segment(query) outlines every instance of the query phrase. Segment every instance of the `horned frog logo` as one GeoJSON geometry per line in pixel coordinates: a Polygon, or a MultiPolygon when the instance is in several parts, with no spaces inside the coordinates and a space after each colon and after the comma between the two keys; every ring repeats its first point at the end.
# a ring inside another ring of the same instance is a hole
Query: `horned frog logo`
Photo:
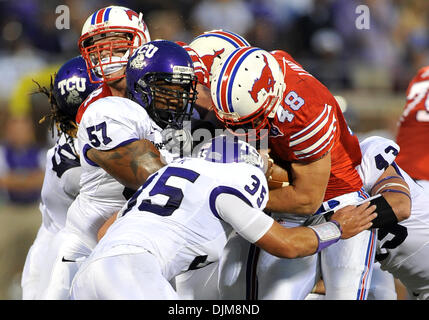
{"type": "Polygon", "coordinates": [[[79,94],[78,90],[74,89],[74,90],[69,91],[69,93],[67,96],[66,100],[67,104],[71,104],[78,105],[82,103],[82,100],[79,94]]]}
{"type": "Polygon", "coordinates": [[[144,52],[140,51],[142,50],[137,50],[139,51],[136,51],[135,55],[130,64],[131,67],[135,69],[140,69],[143,67],[143,63],[145,58],[144,52]]]}

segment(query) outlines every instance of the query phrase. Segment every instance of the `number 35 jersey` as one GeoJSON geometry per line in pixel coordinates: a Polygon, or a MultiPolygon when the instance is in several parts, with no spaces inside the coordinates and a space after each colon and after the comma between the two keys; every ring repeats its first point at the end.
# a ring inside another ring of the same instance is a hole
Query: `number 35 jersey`
{"type": "Polygon", "coordinates": [[[361,154],[357,137],[351,134],[338,103],[326,87],[294,61],[288,60],[286,55],[274,52],[273,56],[277,59],[285,74],[286,89],[281,103],[273,120],[269,138],[270,146],[274,154],[285,161],[294,162],[311,162],[319,159],[330,151],[331,155],[331,172],[324,200],[330,199],[334,197],[359,190],[362,185],[360,178],[355,168],[361,161],[361,154]]]}
{"type": "MultiPolygon", "coordinates": [[[[237,197],[252,207],[263,210],[268,199],[268,188],[266,179],[261,170],[251,165],[243,163],[213,163],[202,159],[190,158],[185,158],[176,161],[161,169],[150,177],[143,187],[139,189],[118,214],[118,218],[98,244],[95,255],[115,255],[120,252],[113,249],[126,246],[133,248],[143,248],[156,256],[161,263],[164,274],[168,279],[187,270],[203,266],[210,262],[217,261],[221,255],[232,227],[222,219],[216,208],[217,197],[226,193],[237,197]]],[[[244,223],[250,224],[251,220],[244,223]]],[[[260,210],[261,215],[265,214],[260,210]]]]}

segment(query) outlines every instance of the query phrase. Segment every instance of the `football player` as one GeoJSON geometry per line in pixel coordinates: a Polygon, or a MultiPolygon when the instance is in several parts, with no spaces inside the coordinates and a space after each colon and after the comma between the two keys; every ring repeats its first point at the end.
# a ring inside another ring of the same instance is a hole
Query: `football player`
{"type": "MultiPolygon", "coordinates": [[[[257,47],[246,47],[235,50],[221,61],[211,81],[211,92],[217,116],[231,131],[262,142],[266,138],[276,164],[288,163],[294,181],[285,187],[270,190],[270,198],[266,209],[287,228],[302,225],[308,218],[317,219],[318,213],[368,198],[368,194],[362,188],[362,182],[355,168],[362,161],[358,140],[349,129],[337,102],[327,88],[298,64],[280,52],[270,53],[257,47]]],[[[228,298],[244,298],[247,291],[247,298],[276,299],[304,299],[313,287],[318,273],[318,254],[299,259],[277,259],[265,251],[251,247],[248,255],[249,246],[238,238],[232,239],[226,251],[225,265],[221,266],[221,286],[228,298]],[[242,287],[240,297],[230,296],[232,286],[241,286],[247,282],[247,290],[242,287]],[[238,257],[242,261],[241,270],[226,270],[241,265],[235,263],[238,257]],[[239,273],[240,285],[228,276],[239,273]],[[245,256],[250,265],[246,268],[245,256]]],[[[370,280],[375,251],[376,230],[367,230],[350,239],[340,241],[320,253],[320,261],[328,299],[365,299],[370,280]]]]}
{"type": "MultiPolygon", "coordinates": [[[[396,292],[392,282],[393,276],[401,281],[406,286],[410,299],[429,299],[429,267],[428,263],[429,251],[429,240],[427,231],[429,227],[429,213],[427,209],[429,204],[429,198],[425,190],[418,184],[403,170],[396,163],[396,159],[400,152],[400,147],[393,141],[382,137],[374,136],[365,139],[360,144],[362,152],[362,163],[357,168],[366,190],[372,195],[381,194],[386,201],[384,210],[390,214],[384,215],[384,224],[379,228],[378,235],[376,259],[379,263],[380,269],[373,273],[373,280],[379,285],[371,285],[370,289],[372,298],[377,300],[390,299],[396,299],[396,292]]],[[[374,220],[374,224],[378,223],[374,220]]]]}
{"type": "MultiPolygon", "coordinates": [[[[429,225],[429,197],[426,189],[414,181],[406,171],[396,164],[396,159],[403,150],[393,141],[380,137],[370,137],[361,142],[361,148],[363,157],[362,163],[357,169],[364,183],[364,188],[373,194],[381,194],[388,202],[391,212],[384,224],[378,231],[377,251],[376,259],[380,264],[382,270],[387,271],[402,282],[406,286],[410,299],[429,300],[429,237],[428,233],[429,225]]],[[[377,299],[377,291],[374,295],[377,299]]]]}
{"type": "MultiPolygon", "coordinates": [[[[79,124],[77,135],[82,168],[80,194],[69,208],[66,227],[60,233],[58,242],[61,246],[51,278],[52,279],[43,297],[47,299],[67,299],[69,294],[69,285],[79,265],[79,260],[87,257],[97,242],[97,231],[112,214],[120,209],[132,193],[142,185],[148,176],[172,160],[176,156],[167,151],[161,131],[168,125],[180,126],[182,122],[190,117],[196,96],[195,88],[196,82],[190,57],[182,47],[170,41],[152,41],[134,49],[126,67],[125,76],[112,81],[126,81],[129,99],[104,93],[110,86],[110,76],[116,76],[120,70],[110,74],[109,68],[116,69],[106,63],[106,69],[99,75],[107,79],[80,107],[76,119],[79,124]]],[[[120,6],[111,9],[109,19],[113,19],[115,13],[125,21],[137,19],[138,15],[131,14],[120,6]]],[[[111,22],[106,24],[107,29],[118,24],[111,22]]],[[[95,67],[95,72],[101,72],[95,67]]]]}
{"type": "Polygon", "coordinates": [[[407,101],[399,121],[399,126],[396,141],[401,148],[401,152],[398,155],[396,161],[410,176],[429,191],[429,170],[427,164],[429,161],[429,141],[427,138],[429,130],[429,102],[428,98],[429,86],[429,65],[420,69],[417,74],[410,83],[407,90],[407,101]]]}
{"type": "Polygon", "coordinates": [[[39,295],[46,283],[51,268],[46,257],[56,253],[48,251],[55,234],[65,226],[66,216],[68,208],[79,192],[79,182],[81,171],[79,156],[75,146],[77,127],[75,119],[79,106],[98,85],[90,82],[84,59],[79,56],[71,59],[61,66],[55,76],[54,80],[49,89],[39,86],[39,91],[45,94],[49,97],[51,108],[50,114],[41,120],[42,123],[48,117],[51,121],[51,129],[53,133],[54,125],[57,129],[58,137],[54,146],[46,152],[46,164],[44,180],[41,192],[41,202],[39,207],[42,215],[42,222],[35,239],[28,253],[24,266],[21,283],[23,299],[40,299],[39,295]]]}
{"type": "Polygon", "coordinates": [[[262,211],[268,200],[268,188],[265,176],[267,163],[253,147],[237,138],[232,139],[222,135],[215,138],[202,147],[197,158],[185,158],[174,161],[151,176],[120,211],[117,219],[109,228],[90,256],[84,263],[74,278],[71,293],[73,299],[180,299],[169,281],[177,275],[203,266],[218,260],[230,233],[233,229],[249,242],[254,243],[276,256],[292,258],[312,254],[338,241],[339,237],[348,238],[369,227],[373,218],[375,206],[369,207],[368,203],[358,207],[349,206],[336,212],[330,221],[315,226],[287,229],[282,227],[262,211]]]}

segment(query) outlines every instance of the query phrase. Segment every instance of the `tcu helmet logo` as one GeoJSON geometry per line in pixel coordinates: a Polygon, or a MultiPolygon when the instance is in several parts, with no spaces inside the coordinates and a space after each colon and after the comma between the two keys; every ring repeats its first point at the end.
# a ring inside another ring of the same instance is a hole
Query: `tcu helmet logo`
{"type": "Polygon", "coordinates": [[[262,69],[261,76],[257,79],[255,81],[252,87],[252,90],[248,91],[250,94],[252,98],[255,103],[258,102],[258,94],[263,88],[268,93],[272,90],[274,90],[274,86],[275,82],[273,75],[270,68],[269,67],[267,58],[264,54],[263,56],[265,64],[264,68],[262,69]]]}
{"type": "Polygon", "coordinates": [[[75,90],[79,91],[80,92],[84,92],[86,89],[86,78],[83,78],[73,77],[71,78],[62,80],[58,82],[58,87],[61,91],[61,95],[65,95],[66,91],[70,93],[71,92],[75,90]]]}
{"type": "Polygon", "coordinates": [[[206,67],[208,72],[209,72],[210,74],[214,59],[224,52],[226,50],[223,48],[219,50],[214,52],[214,54],[208,54],[201,57],[201,59],[206,67]]]}
{"type": "Polygon", "coordinates": [[[159,48],[155,46],[152,44],[146,44],[138,49],[133,55],[131,59],[130,65],[131,67],[136,69],[140,69],[144,66],[144,62],[145,58],[152,58],[159,48]]]}

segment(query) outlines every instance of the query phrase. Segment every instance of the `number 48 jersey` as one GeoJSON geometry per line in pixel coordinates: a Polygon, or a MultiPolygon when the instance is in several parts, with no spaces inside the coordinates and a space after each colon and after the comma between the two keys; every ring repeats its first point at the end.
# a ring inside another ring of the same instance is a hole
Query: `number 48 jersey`
{"type": "Polygon", "coordinates": [[[281,104],[278,108],[272,123],[272,127],[269,134],[270,146],[274,154],[286,161],[293,162],[311,162],[322,158],[326,153],[331,152],[331,172],[324,200],[330,199],[343,194],[357,191],[361,188],[362,183],[355,168],[361,161],[361,154],[357,137],[353,135],[348,127],[338,103],[326,87],[294,61],[289,60],[290,56],[286,53],[277,50],[273,54],[285,73],[286,89],[281,104]]]}
{"type": "MultiPolygon", "coordinates": [[[[232,228],[229,224],[222,220],[222,215],[218,212],[216,200],[221,195],[226,194],[235,196],[242,200],[250,206],[262,210],[266,205],[268,198],[268,188],[266,179],[261,170],[252,165],[244,163],[213,163],[206,160],[193,158],[185,158],[173,162],[152,175],[146,182],[133,196],[119,213],[118,218],[98,244],[93,259],[100,255],[115,255],[120,253],[118,245],[125,245],[129,248],[143,248],[157,257],[162,263],[161,267],[167,279],[188,270],[201,267],[211,262],[217,261],[221,255],[232,228]]],[[[251,220],[244,223],[250,224],[251,220]]],[[[265,214],[260,210],[261,215],[265,214]]]]}

